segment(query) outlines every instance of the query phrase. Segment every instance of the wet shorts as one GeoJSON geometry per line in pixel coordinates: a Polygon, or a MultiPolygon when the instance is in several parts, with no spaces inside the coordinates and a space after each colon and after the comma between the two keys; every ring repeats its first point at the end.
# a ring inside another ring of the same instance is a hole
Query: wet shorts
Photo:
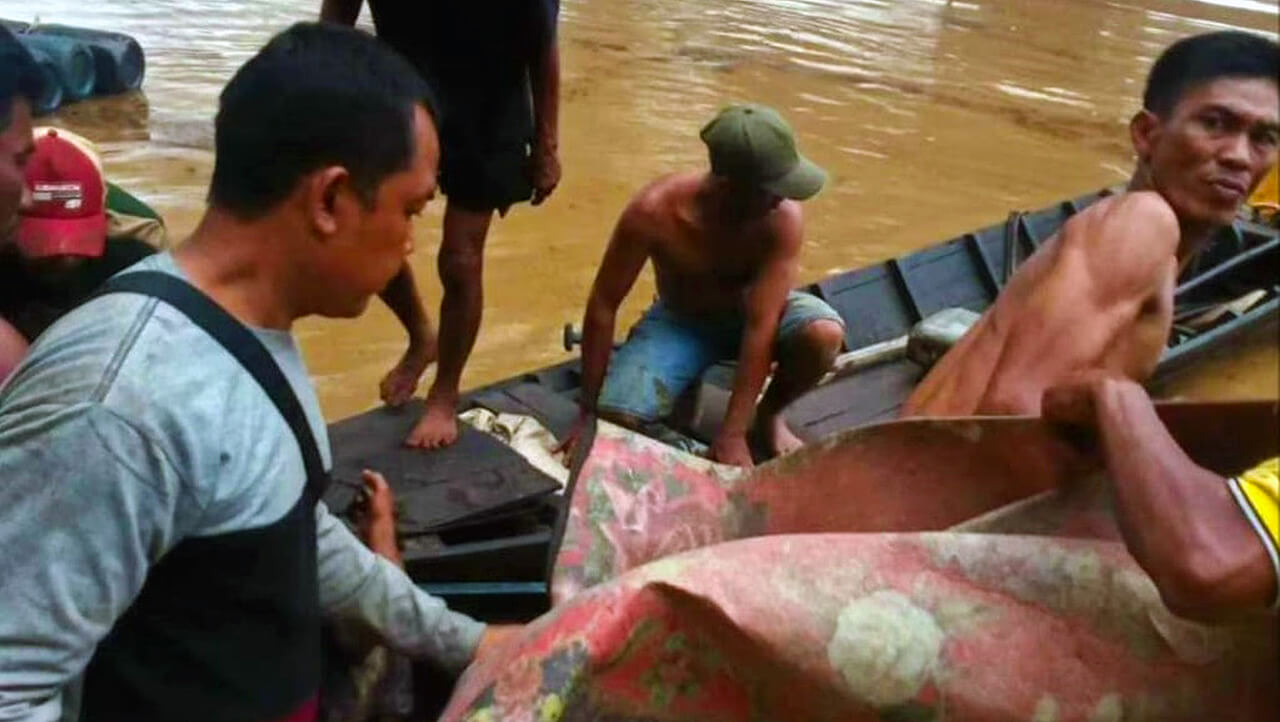
{"type": "Polygon", "coordinates": [[[445,118],[441,135],[441,157],[440,186],[450,202],[468,210],[483,212],[497,210],[502,215],[513,204],[530,200],[533,191],[529,171],[529,159],[533,134],[532,106],[527,86],[514,85],[507,87],[494,87],[491,94],[481,100],[465,97],[452,98],[444,94],[445,118]]]}
{"type": "MultiPolygon", "coordinates": [[[[645,421],[658,421],[670,415],[677,399],[713,365],[724,360],[738,358],[745,320],[739,313],[707,318],[692,318],[673,313],[659,299],[631,329],[625,343],[613,353],[597,405],[601,410],[622,414],[645,421]]],[[[824,301],[808,293],[793,291],[789,294],[777,331],[775,345],[784,344],[813,321],[828,320],[844,325],[840,315],[824,301]]]]}

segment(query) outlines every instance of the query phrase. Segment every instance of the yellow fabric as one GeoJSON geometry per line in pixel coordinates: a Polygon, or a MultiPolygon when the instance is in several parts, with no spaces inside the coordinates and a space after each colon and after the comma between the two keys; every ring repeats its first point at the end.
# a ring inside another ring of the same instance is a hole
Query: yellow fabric
{"type": "Polygon", "coordinates": [[[1241,491],[1273,541],[1280,546],[1280,457],[1267,460],[1250,470],[1240,475],[1237,479],[1241,491]]]}
{"type": "Polygon", "coordinates": [[[1249,200],[1250,206],[1274,209],[1280,208],[1280,165],[1272,166],[1270,171],[1261,182],[1249,200]]]}

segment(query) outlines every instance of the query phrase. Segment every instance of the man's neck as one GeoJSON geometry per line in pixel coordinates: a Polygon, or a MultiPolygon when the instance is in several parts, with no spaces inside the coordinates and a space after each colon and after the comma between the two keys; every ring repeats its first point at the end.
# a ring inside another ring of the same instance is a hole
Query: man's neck
{"type": "Polygon", "coordinates": [[[294,320],[307,313],[291,294],[297,269],[289,262],[287,250],[281,244],[288,230],[278,227],[281,223],[270,218],[250,221],[241,220],[226,212],[211,208],[206,213],[192,235],[173,252],[174,260],[193,284],[239,321],[250,326],[288,331],[294,320]]]}
{"type": "MultiPolygon", "coordinates": [[[[1179,216],[1180,237],[1176,253],[1179,268],[1184,267],[1189,260],[1206,247],[1220,228],[1219,224],[1209,224],[1190,221],[1179,216]]],[[[1127,188],[1129,192],[1146,191],[1159,192],[1151,180],[1149,171],[1139,164],[1130,180],[1127,188]]]]}
{"type": "Polygon", "coordinates": [[[699,183],[696,195],[696,205],[704,222],[711,227],[734,228],[754,220],[758,220],[759,216],[751,217],[726,182],[707,172],[699,183]]]}

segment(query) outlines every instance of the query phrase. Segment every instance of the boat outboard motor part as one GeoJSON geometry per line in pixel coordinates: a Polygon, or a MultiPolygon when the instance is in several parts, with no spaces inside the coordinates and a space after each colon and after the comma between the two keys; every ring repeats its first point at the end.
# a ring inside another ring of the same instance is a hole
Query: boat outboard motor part
{"type": "Polygon", "coordinates": [[[17,35],[18,40],[33,53],[37,50],[43,51],[53,63],[67,101],[82,100],[92,94],[96,83],[96,69],[93,53],[85,44],[71,39],[28,32],[17,35]]]}
{"type": "Polygon", "coordinates": [[[92,52],[96,68],[95,92],[99,94],[115,94],[138,89],[142,84],[145,73],[145,55],[139,43],[130,36],[120,33],[55,24],[41,24],[31,28],[31,33],[43,36],[62,38],[85,44],[92,52]]]}
{"type": "Polygon", "coordinates": [[[941,310],[927,317],[915,325],[909,334],[907,346],[907,356],[913,361],[928,369],[942,357],[949,349],[957,343],[980,318],[980,314],[965,308],[954,307],[941,310]]]}

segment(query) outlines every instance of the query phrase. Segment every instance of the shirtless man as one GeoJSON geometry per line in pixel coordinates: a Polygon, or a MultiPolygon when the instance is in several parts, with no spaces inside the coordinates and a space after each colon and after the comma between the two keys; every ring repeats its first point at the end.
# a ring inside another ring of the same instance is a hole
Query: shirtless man
{"type": "Polygon", "coordinates": [[[671,413],[674,401],[715,362],[736,356],[738,362],[728,411],[711,453],[718,461],[750,467],[752,460],[747,441],[754,410],[761,441],[774,453],[784,453],[801,445],[779,415],[786,404],[814,385],[831,366],[843,340],[843,324],[838,314],[817,297],[792,291],[802,239],[801,201],[817,193],[825,182],[825,172],[797,153],[790,128],[775,111],[757,104],[726,107],[700,134],[709,149],[711,170],[666,176],[645,187],[627,206],[617,224],[592,288],[584,317],[582,409],[632,427],[660,420],[671,413]],[[653,261],[659,296],[609,363],[617,310],[644,265],[653,261]],[[779,362],[770,387],[757,408],[756,399],[775,359],[779,362]]]}
{"type": "Polygon", "coordinates": [[[1155,63],[1148,78],[1143,107],[1130,122],[1131,137],[1138,159],[1128,192],[1100,201],[1068,221],[1012,278],[991,309],[924,379],[903,408],[903,415],[1039,414],[1043,390],[1088,371],[1105,371],[1142,382],[1152,374],[1165,347],[1173,312],[1173,291],[1179,270],[1208,243],[1215,231],[1233,221],[1238,208],[1277,159],[1277,77],[1280,72],[1280,46],[1270,40],[1243,32],[1223,31],[1186,38],[1169,47],[1155,63]]]}

